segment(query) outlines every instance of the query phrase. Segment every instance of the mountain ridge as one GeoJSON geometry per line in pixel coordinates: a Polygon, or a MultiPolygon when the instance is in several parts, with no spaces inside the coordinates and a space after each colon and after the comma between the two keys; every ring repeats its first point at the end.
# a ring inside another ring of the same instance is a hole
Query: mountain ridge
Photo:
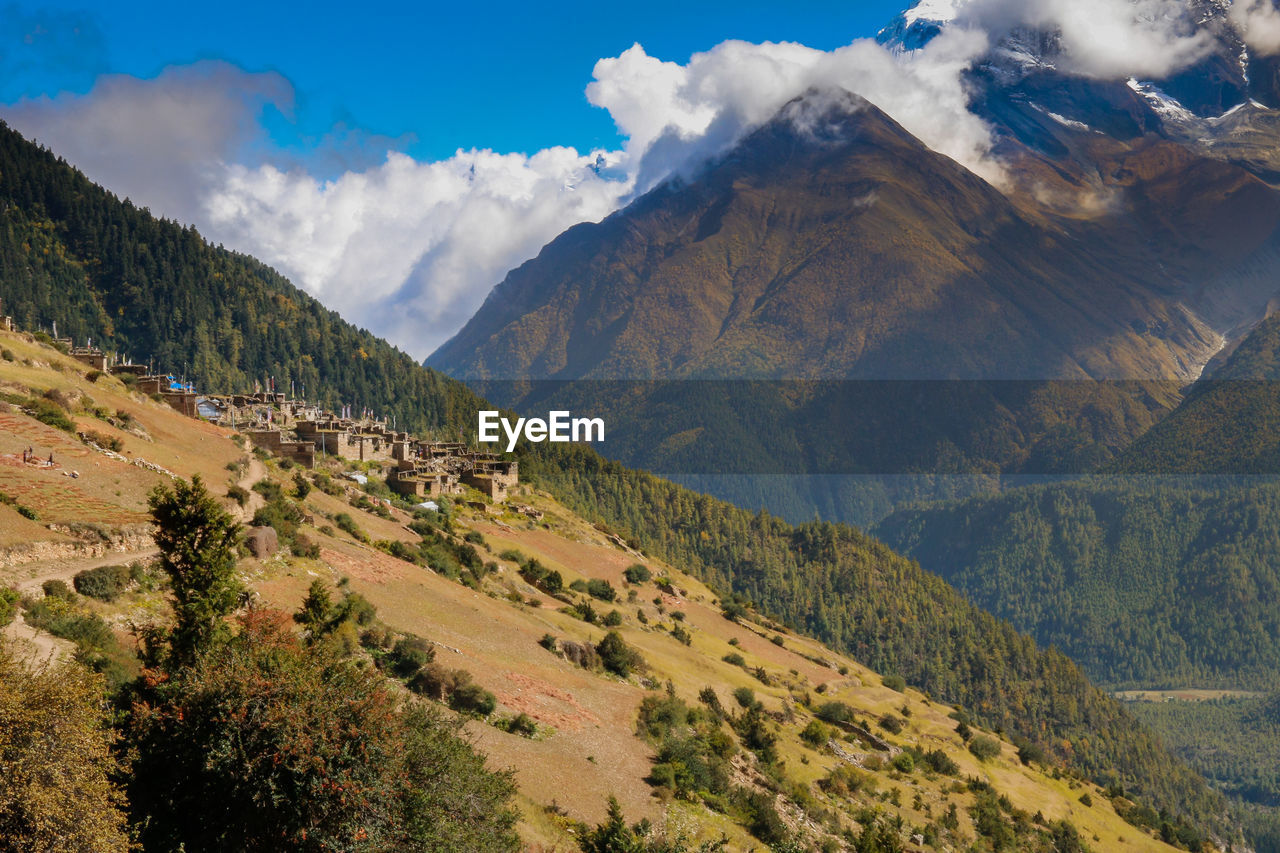
{"type": "MultiPolygon", "coordinates": [[[[845,108],[827,112],[823,119],[844,131],[839,140],[809,141],[786,114],[802,97],[691,182],[665,185],[597,225],[578,225],[508,276],[465,327],[425,362],[465,378],[669,378],[679,376],[823,378],[1191,378],[1222,344],[1215,333],[1180,305],[1179,295],[1141,273],[1142,263],[1081,251],[1080,240],[1107,247],[1078,224],[1001,193],[947,158],[934,154],[866,100],[845,94],[845,108]],[[1161,339],[1136,333],[1129,318],[1163,330],[1161,339]],[[962,328],[984,342],[989,352],[958,342],[962,328]],[[871,306],[891,324],[895,330],[876,332],[871,306]],[[812,347],[797,355],[782,344],[812,347]],[[657,329],[672,333],[665,349],[657,329]],[[786,253],[777,242],[801,246],[786,253]]],[[[1197,159],[1193,165],[1239,182],[1240,192],[1227,206],[1261,214],[1251,232],[1232,231],[1248,251],[1271,235],[1280,217],[1276,193],[1236,166],[1197,159]]],[[[1123,181],[1148,181],[1144,191],[1155,194],[1169,155],[1137,151],[1116,166],[1123,181]]],[[[1199,220],[1220,220],[1225,210],[1209,209],[1199,220]]]]}

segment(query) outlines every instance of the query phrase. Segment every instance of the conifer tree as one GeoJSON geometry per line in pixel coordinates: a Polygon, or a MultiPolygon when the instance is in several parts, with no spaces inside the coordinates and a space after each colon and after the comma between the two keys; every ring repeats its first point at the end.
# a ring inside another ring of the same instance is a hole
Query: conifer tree
{"type": "Polygon", "coordinates": [[[155,540],[161,556],[161,567],[170,576],[176,624],[168,639],[174,664],[187,665],[228,630],[223,619],[235,609],[241,586],[235,576],[236,553],[241,533],[240,525],[205,488],[200,476],[196,474],[189,483],[178,480],[171,489],[164,485],[157,486],[148,499],[151,513],[157,527],[155,540]]]}

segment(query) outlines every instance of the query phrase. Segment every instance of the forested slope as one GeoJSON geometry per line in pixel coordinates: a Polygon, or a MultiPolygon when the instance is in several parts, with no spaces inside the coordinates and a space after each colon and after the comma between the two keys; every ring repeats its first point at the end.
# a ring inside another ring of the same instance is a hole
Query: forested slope
{"type": "Polygon", "coordinates": [[[1098,681],[1115,686],[1214,686],[1255,688],[1280,686],[1280,616],[1273,605],[1280,593],[1280,485],[1239,483],[1221,479],[1189,485],[1176,478],[1098,478],[1076,483],[1022,489],[945,504],[899,510],[873,528],[876,536],[953,584],[977,604],[1032,635],[1041,643],[1060,648],[1098,681]]]}
{"type": "Polygon", "coordinates": [[[245,391],[273,376],[282,390],[293,382],[312,399],[328,405],[346,403],[396,417],[399,426],[417,430],[472,423],[477,399],[464,386],[418,366],[411,358],[364,330],[356,328],[255,259],[210,245],[193,229],[159,219],[98,187],[63,161],[0,123],[0,301],[22,329],[50,328],[56,321],[59,334],[94,342],[154,364],[157,370],[185,374],[199,389],[218,392],[245,391]]]}
{"type": "Polygon", "coordinates": [[[1280,314],[1272,314],[1253,329],[1217,370],[1191,387],[1184,401],[1165,419],[1155,424],[1107,467],[1119,473],[1257,474],[1280,474],[1280,314]]]}

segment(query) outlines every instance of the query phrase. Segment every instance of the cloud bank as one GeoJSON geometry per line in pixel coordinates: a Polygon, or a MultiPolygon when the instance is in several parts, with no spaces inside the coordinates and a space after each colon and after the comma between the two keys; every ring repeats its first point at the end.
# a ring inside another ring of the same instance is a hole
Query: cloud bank
{"type": "Polygon", "coordinates": [[[1055,35],[1057,43],[1056,63],[1064,70],[1084,76],[1109,79],[1133,77],[1160,79],[1199,60],[1212,48],[1212,34],[1197,25],[1196,17],[1187,0],[967,0],[956,0],[955,24],[983,30],[995,41],[1020,30],[1033,30],[1055,35]]]}
{"type": "MultiPolygon", "coordinates": [[[[421,359],[459,329],[503,276],[572,224],[598,220],[673,174],[688,173],[773,116],[787,101],[812,88],[841,87],[868,98],[928,145],[998,184],[1002,178],[988,127],[970,111],[962,73],[1003,36],[1029,26],[1058,32],[1061,60],[1075,73],[1101,77],[1158,76],[1200,58],[1205,37],[1188,28],[1185,4],[1171,0],[951,0],[952,23],[922,50],[895,53],[867,39],[827,52],[792,43],[724,42],[682,64],[653,58],[639,45],[596,64],[586,97],[613,118],[624,141],[619,150],[580,151],[558,146],[530,154],[461,149],[445,161],[421,162],[396,151],[393,143],[340,128],[317,144],[305,164],[281,150],[265,130],[264,117],[273,110],[288,120],[294,108],[293,86],[278,73],[252,73],[219,61],[170,68],[151,79],[103,75],[87,94],[25,100],[0,109],[0,115],[23,133],[42,141],[103,185],[160,215],[195,224],[210,239],[270,263],[349,320],[388,338],[421,359]],[[338,164],[328,177],[316,173],[315,163],[338,164]]],[[[1265,0],[1252,31],[1264,34],[1275,9],[1265,0]]]]}
{"type": "Polygon", "coordinates": [[[1230,18],[1240,32],[1247,46],[1261,56],[1272,56],[1280,52],[1280,12],[1271,0],[1235,0],[1229,11],[1230,18]]]}

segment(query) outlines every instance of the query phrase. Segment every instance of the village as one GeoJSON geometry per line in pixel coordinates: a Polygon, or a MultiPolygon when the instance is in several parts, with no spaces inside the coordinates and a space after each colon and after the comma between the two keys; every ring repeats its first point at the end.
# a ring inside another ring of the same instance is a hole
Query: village
{"type": "MultiPolygon", "coordinates": [[[[488,503],[505,503],[519,482],[518,461],[470,448],[466,443],[421,440],[366,412],[354,417],[349,406],[338,414],[271,388],[246,394],[219,395],[198,393],[192,384],[170,374],[153,373],[148,366],[120,360],[89,343],[77,347],[71,339],[55,339],[74,359],[100,372],[123,377],[138,391],[161,400],[188,417],[201,419],[239,431],[256,447],[310,470],[326,460],[351,463],[366,471],[373,465],[379,467],[389,488],[404,499],[430,505],[439,497],[463,495],[468,487],[481,493],[488,503]]],[[[528,507],[512,506],[513,511],[541,515],[528,507]]],[[[366,475],[354,471],[347,476],[357,481],[366,475]]],[[[0,322],[11,328],[10,318],[0,318],[0,322]]]]}

